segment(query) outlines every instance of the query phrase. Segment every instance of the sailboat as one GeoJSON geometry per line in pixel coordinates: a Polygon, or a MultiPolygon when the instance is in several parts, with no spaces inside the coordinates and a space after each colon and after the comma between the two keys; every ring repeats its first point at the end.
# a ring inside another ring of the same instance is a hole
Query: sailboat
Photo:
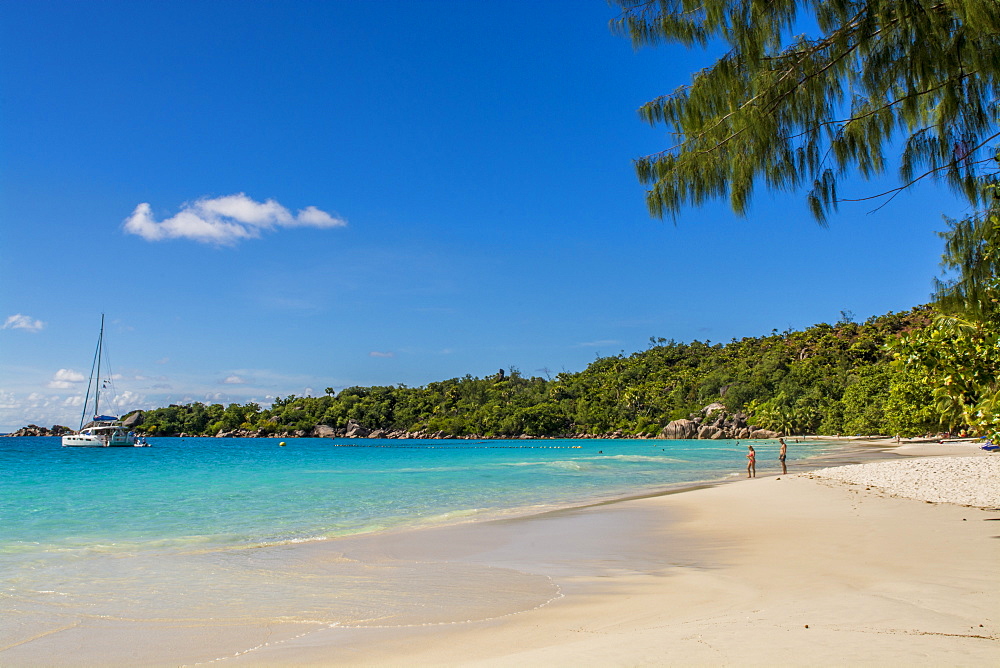
{"type": "Polygon", "coordinates": [[[85,400],[79,429],[77,433],[62,436],[62,447],[139,447],[147,445],[143,439],[137,440],[135,434],[124,425],[119,417],[110,415],[101,415],[99,411],[100,394],[105,384],[101,379],[101,364],[104,353],[104,314],[101,316],[101,327],[85,400]],[[91,393],[93,393],[92,420],[86,421],[91,393]]]}

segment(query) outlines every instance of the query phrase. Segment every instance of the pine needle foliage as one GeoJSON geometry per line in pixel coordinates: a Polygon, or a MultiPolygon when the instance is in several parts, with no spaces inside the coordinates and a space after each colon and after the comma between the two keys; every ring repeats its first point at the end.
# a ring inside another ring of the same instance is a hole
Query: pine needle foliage
{"type": "Polygon", "coordinates": [[[690,46],[728,45],[728,51],[714,65],[694,74],[691,83],[641,106],[639,116],[650,124],[667,126],[677,142],[667,150],[635,160],[636,175],[647,187],[647,204],[653,217],[674,217],[684,207],[727,196],[733,211],[745,215],[756,187],[778,190],[806,190],[811,212],[822,225],[841,199],[837,183],[849,172],[869,178],[883,174],[894,157],[899,163],[899,187],[860,199],[888,199],[923,178],[939,179],[978,206],[986,185],[998,177],[997,151],[990,143],[997,138],[1000,83],[1000,0],[611,0],[623,10],[610,26],[638,47],[675,43],[690,46]],[[813,34],[792,34],[807,25],[813,34]]]}
{"type": "Polygon", "coordinates": [[[935,297],[939,309],[948,314],[960,314],[978,323],[991,323],[994,327],[1000,324],[1000,200],[994,199],[991,207],[983,216],[971,216],[961,220],[947,219],[949,230],[939,234],[945,241],[945,251],[941,262],[944,271],[955,277],[935,281],[936,292],[935,297]]]}

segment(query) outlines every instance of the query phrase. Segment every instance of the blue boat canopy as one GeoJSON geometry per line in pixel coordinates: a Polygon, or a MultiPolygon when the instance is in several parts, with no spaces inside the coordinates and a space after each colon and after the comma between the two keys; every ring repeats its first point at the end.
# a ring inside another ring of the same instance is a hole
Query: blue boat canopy
{"type": "Polygon", "coordinates": [[[93,420],[96,421],[114,421],[118,420],[118,418],[113,416],[94,416],[93,420]]]}

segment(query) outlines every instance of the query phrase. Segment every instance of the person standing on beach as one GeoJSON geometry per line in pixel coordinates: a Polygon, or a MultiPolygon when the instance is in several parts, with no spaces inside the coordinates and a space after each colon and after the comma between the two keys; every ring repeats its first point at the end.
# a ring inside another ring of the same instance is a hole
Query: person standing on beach
{"type": "Polygon", "coordinates": [[[748,445],[748,452],[746,456],[748,460],[747,470],[748,474],[748,477],[755,477],[755,451],[752,445],[748,445]]]}
{"type": "Polygon", "coordinates": [[[782,470],[782,475],[787,473],[786,461],[787,449],[787,445],[783,438],[779,438],[780,446],[779,456],[779,460],[781,464],[782,470]]]}

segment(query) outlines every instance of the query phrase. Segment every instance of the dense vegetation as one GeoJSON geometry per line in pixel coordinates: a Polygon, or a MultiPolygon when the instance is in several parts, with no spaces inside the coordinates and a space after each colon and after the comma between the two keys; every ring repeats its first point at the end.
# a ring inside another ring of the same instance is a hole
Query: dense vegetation
{"type": "Polygon", "coordinates": [[[722,403],[730,413],[745,412],[753,425],[788,433],[878,433],[911,435],[948,427],[933,408],[932,388],[912,364],[895,369],[890,346],[902,334],[925,330],[931,321],[932,311],[925,307],[854,323],[848,314],[837,325],[819,324],[802,331],[791,331],[719,344],[652,339],[646,351],[595,359],[582,373],[563,373],[552,379],[525,377],[516,370],[502,376],[452,378],[417,388],[401,386],[351,387],[336,393],[329,387],[325,396],[278,398],[268,410],[254,403],[172,406],[147,412],[141,430],[151,434],[214,434],[239,430],[260,435],[310,432],[319,424],[341,429],[354,422],[368,429],[488,437],[579,435],[655,435],[671,420],[687,417],[712,402],[722,403]]]}

